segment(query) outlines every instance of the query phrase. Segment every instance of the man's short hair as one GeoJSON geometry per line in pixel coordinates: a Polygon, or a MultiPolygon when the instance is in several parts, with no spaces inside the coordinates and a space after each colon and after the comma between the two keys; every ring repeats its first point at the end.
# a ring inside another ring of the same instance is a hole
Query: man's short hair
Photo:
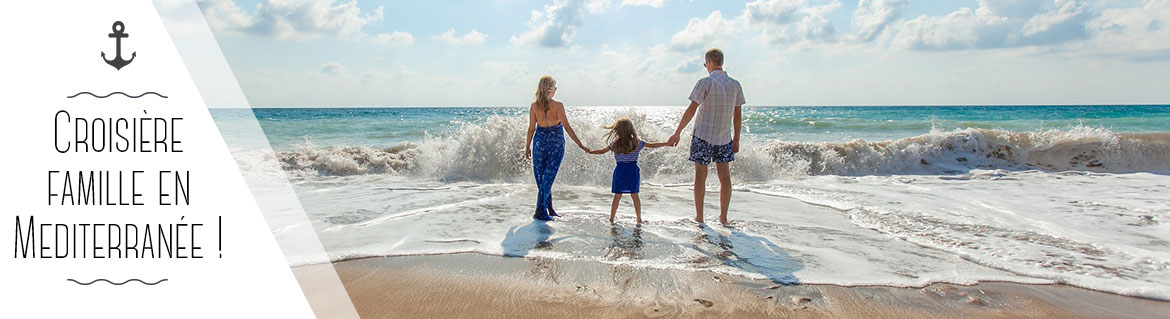
{"type": "Polygon", "coordinates": [[[716,48],[712,48],[706,52],[705,57],[706,61],[718,66],[722,66],[724,61],[724,56],[722,51],[716,48]]]}

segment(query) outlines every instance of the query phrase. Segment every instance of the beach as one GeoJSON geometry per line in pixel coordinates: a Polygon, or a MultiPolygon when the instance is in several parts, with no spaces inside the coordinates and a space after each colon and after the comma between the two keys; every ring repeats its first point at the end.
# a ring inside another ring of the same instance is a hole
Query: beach
{"type": "MultiPolygon", "coordinates": [[[[1121,296],[1062,285],[1033,285],[998,282],[986,282],[973,285],[932,284],[921,287],[907,287],[812,285],[779,285],[767,280],[756,280],[710,272],[663,270],[543,258],[511,258],[467,253],[463,254],[362,258],[333,264],[360,315],[371,318],[676,318],[831,318],[852,317],[887,318],[1158,318],[1170,312],[1170,302],[1121,296]]],[[[312,272],[311,267],[295,267],[293,271],[299,275],[312,272]]]]}
{"type": "MultiPolygon", "coordinates": [[[[1170,106],[1040,106],[1032,107],[966,107],[746,108],[744,140],[731,168],[734,185],[729,225],[718,225],[717,183],[707,184],[706,225],[694,222],[690,163],[686,161],[687,139],[677,147],[645,150],[641,157],[643,225],[635,225],[630,199],[622,201],[615,224],[608,223],[613,156],[593,156],[569,147],[553,190],[553,204],[563,217],[549,223],[531,220],[536,191],[530,162],[523,159],[525,119],[521,108],[259,109],[254,113],[212,112],[222,130],[229,130],[242,119],[257,119],[276,152],[234,151],[243,175],[254,179],[288,178],[306,217],[294,218],[298,210],[278,210],[266,216],[276,240],[293,240],[295,231],[314,230],[328,256],[286,247],[283,251],[309,294],[313,268],[333,264],[360,313],[376,316],[587,316],[600,313],[618,317],[689,316],[784,317],[788,316],[971,317],[1155,317],[1165,311],[1170,289],[1170,202],[1163,200],[1170,187],[1170,106]]],[[[679,117],[677,107],[570,107],[570,118],[586,145],[603,146],[601,126],[620,118],[631,118],[645,141],[665,141],[679,117]]]]}

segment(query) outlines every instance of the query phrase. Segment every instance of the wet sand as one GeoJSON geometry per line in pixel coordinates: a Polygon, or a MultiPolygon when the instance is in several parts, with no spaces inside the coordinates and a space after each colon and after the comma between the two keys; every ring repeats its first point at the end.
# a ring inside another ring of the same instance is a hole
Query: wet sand
{"type": "MultiPolygon", "coordinates": [[[[805,284],[788,286],[715,273],[639,268],[585,261],[557,260],[542,258],[511,258],[467,253],[463,254],[369,258],[338,262],[333,264],[359,314],[366,318],[551,318],[839,318],[843,317],[920,318],[954,317],[981,318],[1161,318],[1170,315],[1170,302],[1123,296],[1062,285],[1031,285],[991,282],[970,286],[935,284],[920,288],[863,287],[805,284]]],[[[292,269],[299,278],[309,278],[326,267],[303,266],[292,269]]],[[[307,294],[313,294],[312,281],[301,283],[307,294]]],[[[318,313],[318,317],[328,317],[328,313],[318,313]]]]}

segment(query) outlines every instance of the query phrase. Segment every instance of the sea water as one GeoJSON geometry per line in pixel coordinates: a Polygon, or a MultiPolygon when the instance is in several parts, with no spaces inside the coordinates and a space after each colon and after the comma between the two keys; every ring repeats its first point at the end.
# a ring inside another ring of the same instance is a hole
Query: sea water
{"type": "MultiPolygon", "coordinates": [[[[223,131],[255,115],[276,153],[236,155],[244,174],[262,169],[261,160],[274,160],[288,176],[313,226],[333,261],[364,257],[475,252],[501,256],[570,259],[653,268],[710,271],[790,284],[919,286],[935,282],[966,284],[989,280],[1029,283],[1059,283],[1133,296],[1170,300],[1170,106],[925,106],[917,107],[744,107],[742,148],[731,168],[734,192],[728,227],[718,225],[718,185],[711,171],[704,212],[711,225],[695,223],[692,190],[694,165],[687,161],[688,137],[676,147],[645,150],[641,158],[643,226],[635,226],[630,199],[622,201],[616,225],[608,223],[613,156],[586,155],[570,141],[554,189],[553,205],[563,217],[549,223],[532,221],[536,192],[530,162],[524,158],[526,108],[294,108],[245,110],[213,109],[212,114],[223,131]]],[[[644,141],[666,141],[681,116],[683,107],[567,107],[570,123],[587,147],[603,148],[604,126],[620,118],[631,118],[644,141]]],[[[295,226],[270,219],[274,235],[295,226]]]]}

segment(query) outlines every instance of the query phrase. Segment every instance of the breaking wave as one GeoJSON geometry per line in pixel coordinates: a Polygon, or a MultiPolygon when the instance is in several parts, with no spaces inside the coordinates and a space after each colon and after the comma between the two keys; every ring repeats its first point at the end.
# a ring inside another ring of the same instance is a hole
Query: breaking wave
{"type": "MultiPolygon", "coordinates": [[[[738,180],[763,181],[789,176],[814,175],[964,174],[973,169],[989,169],[1067,171],[1085,171],[1109,173],[1147,172],[1170,173],[1170,132],[1120,133],[1103,128],[1077,126],[1072,128],[1025,132],[971,128],[948,131],[933,130],[927,134],[889,141],[803,142],[772,140],[744,140],[731,172],[738,180]]],[[[276,158],[284,170],[298,177],[390,174],[452,182],[465,181],[519,181],[531,179],[531,164],[523,155],[526,126],[524,118],[493,116],[480,123],[470,123],[450,134],[426,137],[419,141],[388,147],[354,146],[316,146],[308,142],[293,150],[276,152],[276,158]]],[[[643,178],[650,182],[668,183],[685,180],[693,171],[693,165],[686,161],[689,139],[684,138],[677,147],[644,151],[640,162],[643,178]]],[[[613,163],[611,156],[587,155],[569,142],[558,181],[579,184],[608,182],[613,163]]],[[[635,118],[641,138],[651,141],[665,140],[670,134],[669,128],[655,126],[635,118]]],[[[595,147],[602,147],[600,124],[575,128],[586,144],[595,147]]]]}

